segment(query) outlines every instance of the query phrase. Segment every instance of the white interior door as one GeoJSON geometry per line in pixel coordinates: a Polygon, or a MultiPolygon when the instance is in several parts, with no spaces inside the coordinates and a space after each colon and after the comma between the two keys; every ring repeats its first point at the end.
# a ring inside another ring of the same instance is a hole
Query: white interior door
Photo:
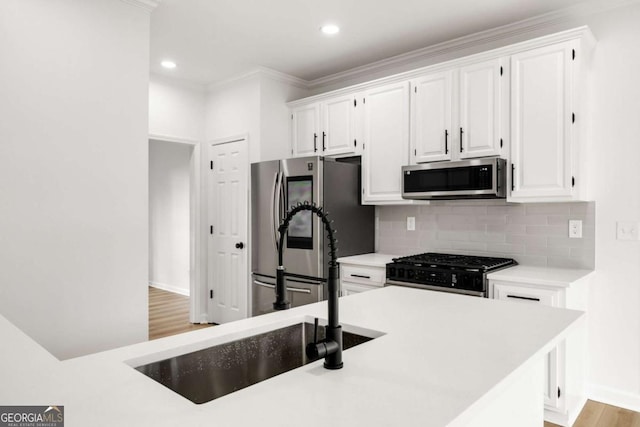
{"type": "Polygon", "coordinates": [[[209,301],[208,308],[210,322],[221,323],[242,319],[248,317],[248,291],[249,283],[247,238],[248,234],[248,178],[249,170],[246,139],[241,139],[210,146],[209,212],[210,228],[208,251],[208,281],[209,301]]]}

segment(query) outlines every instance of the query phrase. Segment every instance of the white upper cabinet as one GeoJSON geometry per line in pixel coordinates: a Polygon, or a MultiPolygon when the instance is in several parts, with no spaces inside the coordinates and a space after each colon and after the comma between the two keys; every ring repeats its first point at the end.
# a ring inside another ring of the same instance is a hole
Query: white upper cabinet
{"type": "Polygon", "coordinates": [[[411,124],[411,160],[412,164],[435,161],[452,160],[502,155],[505,135],[508,131],[508,59],[498,58],[431,74],[412,80],[411,124]]]}
{"type": "Polygon", "coordinates": [[[459,110],[459,127],[458,132],[460,144],[459,149],[459,157],[463,159],[476,157],[495,156],[501,155],[504,141],[505,124],[509,121],[505,117],[507,110],[506,105],[508,101],[505,97],[508,86],[508,71],[506,65],[508,61],[503,58],[500,58],[463,67],[459,70],[460,97],[459,110]]]}
{"type": "Polygon", "coordinates": [[[331,99],[325,102],[321,103],[322,127],[322,150],[323,155],[337,155],[354,153],[356,149],[356,100],[352,94],[331,99]]]}
{"type": "Polygon", "coordinates": [[[357,151],[356,120],[357,103],[354,95],[346,95],[328,99],[328,100],[305,105],[292,109],[292,153],[294,157],[317,155],[334,155],[353,154],[357,151]]]}
{"type": "Polygon", "coordinates": [[[412,163],[418,163],[451,159],[451,140],[453,112],[452,107],[454,70],[432,74],[412,81],[411,122],[411,138],[413,149],[413,156],[412,163]]]}
{"type": "Polygon", "coordinates": [[[590,53],[595,42],[588,27],[581,27],[442,63],[337,90],[290,103],[292,123],[291,132],[293,156],[325,155],[340,156],[362,155],[362,195],[364,204],[407,204],[415,202],[401,198],[401,165],[499,156],[509,162],[507,174],[507,201],[517,203],[589,200],[586,165],[586,141],[588,76],[590,53]]]}
{"type": "Polygon", "coordinates": [[[314,104],[306,105],[293,109],[291,114],[292,118],[292,125],[291,129],[292,137],[292,153],[294,157],[318,155],[319,151],[318,144],[320,116],[320,111],[319,104],[315,103],[314,104]]]}
{"type": "Polygon", "coordinates": [[[512,111],[511,158],[512,164],[510,201],[518,202],[537,201],[566,201],[577,200],[582,196],[576,185],[584,183],[579,175],[581,162],[579,122],[582,118],[578,113],[578,104],[577,100],[580,62],[575,57],[580,54],[578,39],[542,47],[515,54],[511,58],[512,111]]]}
{"type": "Polygon", "coordinates": [[[401,167],[409,162],[409,82],[399,82],[367,90],[364,94],[364,148],[362,160],[362,166],[363,204],[408,203],[401,196],[401,167]]]}

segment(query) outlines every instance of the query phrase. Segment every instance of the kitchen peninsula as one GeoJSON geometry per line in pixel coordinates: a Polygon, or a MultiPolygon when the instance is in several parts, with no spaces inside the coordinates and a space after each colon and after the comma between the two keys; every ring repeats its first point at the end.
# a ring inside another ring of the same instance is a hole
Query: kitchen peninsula
{"type": "Polygon", "coordinates": [[[214,425],[311,426],[333,425],[346,426],[541,426],[543,417],[542,380],[543,356],[583,322],[582,312],[391,286],[340,299],[340,319],[345,330],[377,338],[344,352],[344,369],[335,371],[325,370],[318,361],[201,405],[196,405],[137,371],[133,367],[319,317],[326,318],[326,302],[318,303],[69,360],[58,361],[4,318],[0,316],[0,329],[4,349],[0,357],[0,375],[3,379],[0,395],[1,405],[64,404],[66,427],[127,425],[136,426],[214,425]]]}

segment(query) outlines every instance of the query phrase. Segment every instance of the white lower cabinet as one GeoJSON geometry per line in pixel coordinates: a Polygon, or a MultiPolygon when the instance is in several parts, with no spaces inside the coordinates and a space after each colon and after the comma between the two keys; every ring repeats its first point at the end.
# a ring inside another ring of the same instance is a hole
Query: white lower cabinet
{"type": "MultiPolygon", "coordinates": [[[[489,274],[489,294],[490,298],[524,304],[535,304],[586,311],[589,271],[519,266],[489,274]]],[[[563,426],[571,426],[579,414],[586,401],[584,388],[586,343],[586,327],[574,331],[571,335],[548,354],[545,360],[544,397],[545,405],[545,420],[563,426]]]]}
{"type": "Polygon", "coordinates": [[[341,296],[346,296],[379,288],[384,286],[386,275],[386,271],[384,266],[372,266],[352,264],[346,264],[340,263],[340,278],[341,296]]]}
{"type": "MultiPolygon", "coordinates": [[[[552,289],[543,289],[524,286],[517,284],[498,282],[493,283],[493,298],[497,299],[529,304],[540,304],[555,307],[560,307],[560,290],[552,289]]],[[[562,394],[562,389],[560,385],[560,379],[558,375],[558,347],[549,353],[545,360],[545,369],[544,388],[545,404],[547,407],[556,408],[559,406],[559,399],[562,394]]]]}

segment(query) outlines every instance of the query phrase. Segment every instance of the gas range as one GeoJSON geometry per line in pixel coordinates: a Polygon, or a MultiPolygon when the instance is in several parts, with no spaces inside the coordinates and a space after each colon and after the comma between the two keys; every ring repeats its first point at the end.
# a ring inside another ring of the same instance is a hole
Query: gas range
{"type": "Polygon", "coordinates": [[[436,253],[426,253],[398,258],[394,258],[392,263],[386,264],[386,284],[403,286],[457,293],[475,296],[487,297],[487,273],[509,267],[518,264],[515,260],[507,258],[486,257],[436,253]]]}

